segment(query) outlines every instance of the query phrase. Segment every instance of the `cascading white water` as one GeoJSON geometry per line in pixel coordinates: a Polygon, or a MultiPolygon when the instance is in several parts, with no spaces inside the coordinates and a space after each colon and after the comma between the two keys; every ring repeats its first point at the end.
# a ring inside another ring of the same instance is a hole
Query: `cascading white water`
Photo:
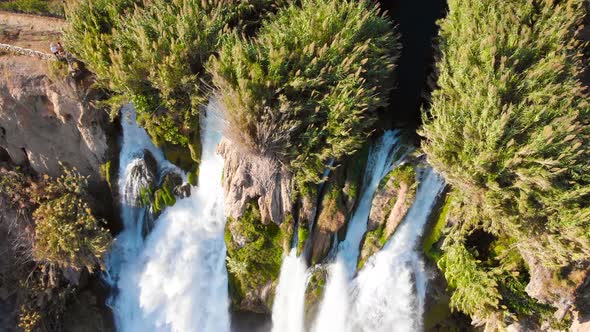
{"type": "Polygon", "coordinates": [[[323,299],[313,328],[313,332],[344,331],[349,331],[347,319],[350,305],[349,292],[349,280],[353,277],[356,267],[359,254],[359,246],[366,229],[374,195],[382,179],[405,158],[405,153],[400,156],[399,131],[387,131],[371,148],[363,178],[363,189],[359,203],[349,223],[345,239],[338,247],[338,253],[336,261],[329,267],[329,275],[323,299]]]}
{"type": "MultiPolygon", "coordinates": [[[[225,332],[229,331],[227,275],[225,264],[224,225],[222,178],[223,159],[216,153],[216,147],[222,135],[223,121],[216,110],[216,104],[210,103],[207,108],[207,115],[202,118],[202,142],[203,150],[199,176],[199,188],[193,187],[191,197],[178,200],[175,205],[166,209],[157,220],[154,228],[134,255],[130,253],[118,267],[116,285],[118,292],[112,303],[118,330],[123,332],[158,331],[172,331],[187,332],[194,331],[225,332]]],[[[121,156],[121,168],[131,163],[126,146],[128,140],[140,148],[150,142],[146,134],[133,123],[132,130],[124,129],[125,141],[121,156]]],[[[118,246],[126,246],[126,242],[138,243],[142,233],[128,228],[125,220],[125,231],[117,238],[118,246]]],[[[165,162],[161,152],[154,148],[149,149],[158,161],[165,162]]],[[[133,219],[123,210],[123,218],[133,219]]]]}
{"type": "Polygon", "coordinates": [[[285,257],[281,267],[280,275],[273,306],[272,319],[273,325],[272,332],[304,332],[304,314],[305,292],[309,276],[305,262],[302,257],[297,257],[297,251],[294,247],[288,256],[285,257]]]}
{"type": "Polygon", "coordinates": [[[117,282],[121,266],[131,259],[135,258],[143,246],[143,239],[142,232],[148,213],[146,208],[137,206],[140,190],[154,180],[151,175],[144,173],[147,166],[144,158],[146,151],[153,156],[157,165],[161,168],[170,168],[175,167],[165,160],[162,152],[155,147],[145,130],[137,126],[135,110],[131,104],[126,104],[121,111],[121,123],[123,132],[119,162],[118,179],[119,196],[121,197],[121,213],[124,229],[118,236],[107,258],[108,273],[106,277],[111,286],[115,287],[117,282]]]}
{"type": "Polygon", "coordinates": [[[426,222],[437,199],[445,186],[442,180],[433,170],[427,169],[416,195],[416,199],[405,218],[403,223],[383,249],[369,259],[358,275],[353,286],[353,304],[350,317],[354,320],[351,325],[354,331],[364,332],[421,331],[427,279],[421,254],[417,250],[418,241],[422,234],[426,222]]]}
{"type": "Polygon", "coordinates": [[[348,317],[350,302],[348,289],[349,281],[348,275],[341,257],[338,257],[336,263],[330,265],[328,273],[329,274],[323,300],[318,314],[312,330],[314,332],[325,332],[330,331],[349,332],[348,317]]]}
{"type": "Polygon", "coordinates": [[[347,272],[351,278],[356,268],[359,252],[359,246],[363,236],[366,231],[373,198],[380,182],[403,158],[398,155],[400,148],[399,139],[400,131],[387,131],[372,147],[370,151],[363,179],[363,185],[361,197],[357,207],[349,222],[345,239],[340,244],[338,248],[338,255],[342,258],[337,261],[345,264],[347,272]],[[399,159],[394,162],[396,155],[399,159]]]}

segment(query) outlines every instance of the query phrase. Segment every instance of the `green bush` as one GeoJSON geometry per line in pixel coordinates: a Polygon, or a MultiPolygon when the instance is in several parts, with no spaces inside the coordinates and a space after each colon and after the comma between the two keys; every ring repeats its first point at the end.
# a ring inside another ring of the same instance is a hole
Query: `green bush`
{"type": "Polygon", "coordinates": [[[446,246],[444,254],[438,263],[450,287],[454,290],[450,302],[451,307],[459,310],[469,315],[481,318],[486,318],[491,315],[494,315],[500,304],[501,296],[497,288],[497,282],[493,275],[487,270],[481,267],[478,260],[472,255],[462,243],[454,242],[446,246]]]}
{"type": "Polygon", "coordinates": [[[95,73],[104,85],[113,91],[126,95],[136,108],[139,123],[148,131],[157,145],[169,144],[191,149],[191,156],[195,163],[199,162],[200,151],[196,151],[199,146],[195,141],[199,139],[198,131],[199,106],[206,103],[211,90],[209,76],[205,69],[206,62],[217,49],[220,33],[226,33],[236,25],[243,26],[256,21],[276,1],[266,0],[247,1],[229,0],[219,0],[209,1],[193,0],[151,1],[146,7],[140,0],[83,0],[68,9],[69,25],[65,39],[68,50],[87,63],[89,69],[95,73]]]}
{"type": "Polygon", "coordinates": [[[398,46],[391,22],[379,13],[378,9],[369,1],[305,0],[294,2],[263,23],[255,39],[246,39],[235,33],[224,39],[218,57],[210,62],[214,85],[218,88],[220,101],[225,109],[235,140],[256,151],[282,160],[295,171],[301,183],[317,183],[329,160],[349,155],[360,148],[374,124],[376,108],[386,105],[386,97],[393,84],[391,77],[398,46]]]}
{"type": "Polygon", "coordinates": [[[553,4],[545,1],[498,2],[494,1],[449,1],[450,13],[441,26],[441,46],[442,58],[438,65],[438,88],[433,92],[431,118],[427,119],[423,130],[426,140],[424,147],[430,161],[451,185],[463,193],[466,209],[473,209],[471,223],[486,222],[496,233],[509,235],[521,240],[520,244],[539,256],[548,265],[563,265],[590,255],[590,157],[590,109],[587,96],[580,82],[582,45],[573,38],[585,14],[582,1],[570,0],[553,4]]]}
{"type": "Polygon", "coordinates": [[[524,280],[513,277],[512,272],[525,273],[524,267],[516,269],[501,261],[491,264],[487,257],[477,257],[466,244],[473,233],[485,231],[501,241],[512,243],[510,250],[518,256],[518,251],[534,255],[544,264],[554,268],[590,257],[590,106],[586,92],[580,81],[582,45],[574,38],[586,13],[583,0],[546,1],[542,0],[495,1],[489,0],[450,0],[448,16],[441,22],[437,88],[433,92],[430,113],[425,116],[423,147],[431,163],[454,189],[452,206],[444,213],[451,213],[455,225],[448,231],[439,263],[454,291],[451,303],[453,307],[481,319],[496,317],[500,323],[509,316],[534,314],[541,317],[546,309],[536,306],[523,290],[524,280]]]}
{"type": "Polygon", "coordinates": [[[78,270],[84,268],[92,272],[98,265],[102,266],[102,258],[110,245],[111,237],[108,231],[103,228],[104,220],[99,220],[94,217],[90,208],[86,191],[87,180],[74,169],[70,170],[64,167],[64,174],[46,186],[40,200],[42,202],[33,214],[35,221],[35,239],[33,247],[34,256],[37,261],[55,264],[61,267],[70,267],[78,270]]]}

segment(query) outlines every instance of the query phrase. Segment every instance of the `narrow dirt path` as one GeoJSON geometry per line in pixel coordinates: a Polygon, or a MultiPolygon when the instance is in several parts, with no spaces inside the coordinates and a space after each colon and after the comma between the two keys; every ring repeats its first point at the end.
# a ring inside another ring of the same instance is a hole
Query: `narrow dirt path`
{"type": "Polygon", "coordinates": [[[16,46],[44,53],[50,53],[49,46],[50,43],[59,41],[61,37],[61,31],[65,25],[65,20],[55,18],[32,15],[15,13],[0,11],[0,43],[16,46]]]}

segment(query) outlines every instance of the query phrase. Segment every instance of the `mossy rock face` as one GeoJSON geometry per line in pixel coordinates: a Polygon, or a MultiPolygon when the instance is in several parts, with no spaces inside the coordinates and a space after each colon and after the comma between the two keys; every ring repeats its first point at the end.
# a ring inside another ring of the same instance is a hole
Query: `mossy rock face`
{"type": "MultiPolygon", "coordinates": [[[[316,224],[313,230],[313,234],[307,234],[307,229],[300,228],[299,230],[305,238],[311,235],[311,260],[312,264],[322,261],[328,253],[331,248],[335,234],[346,231],[346,227],[352,214],[355,205],[360,196],[360,191],[362,183],[365,166],[369,151],[369,144],[366,144],[363,148],[339,164],[335,164],[335,169],[331,172],[323,190],[323,196],[319,206],[319,213],[316,224]]],[[[300,235],[299,242],[298,252],[302,251],[303,242],[302,244],[300,235]]]]}
{"type": "Polygon", "coordinates": [[[427,229],[426,234],[422,240],[422,250],[424,254],[435,262],[437,262],[440,257],[441,253],[440,248],[440,241],[443,235],[443,231],[447,224],[447,219],[452,201],[452,193],[449,193],[446,197],[443,204],[440,208],[440,213],[436,216],[436,219],[433,225],[427,229]]]}
{"type": "Polygon", "coordinates": [[[196,185],[199,165],[201,160],[202,148],[200,137],[199,124],[198,119],[196,118],[190,122],[190,131],[186,136],[186,144],[175,144],[165,141],[158,141],[156,142],[161,148],[167,160],[174,164],[189,174],[194,174],[189,178],[193,181],[189,181],[192,185],[196,185]]]}
{"type": "Polygon", "coordinates": [[[381,181],[374,197],[368,223],[368,229],[361,244],[361,250],[357,267],[360,270],[368,258],[378,251],[382,249],[401,223],[414,201],[418,184],[416,177],[416,169],[419,165],[416,159],[411,159],[404,164],[397,167],[384,177],[381,181]]]}
{"type": "Polygon", "coordinates": [[[309,321],[314,321],[316,316],[319,309],[319,306],[323,297],[324,289],[326,285],[328,276],[328,271],[326,265],[317,265],[311,270],[311,275],[308,282],[305,294],[305,301],[306,315],[309,321]]]}
{"type": "Polygon", "coordinates": [[[273,223],[262,224],[260,211],[256,201],[248,202],[244,215],[238,219],[228,218],[225,233],[225,241],[227,249],[227,264],[230,295],[233,309],[265,313],[270,313],[273,287],[279,276],[284,250],[285,238],[289,237],[283,228],[273,223]]]}
{"type": "Polygon", "coordinates": [[[163,152],[166,159],[186,172],[194,172],[198,166],[198,161],[192,160],[190,149],[187,147],[167,143],[160,146],[163,152]]]}

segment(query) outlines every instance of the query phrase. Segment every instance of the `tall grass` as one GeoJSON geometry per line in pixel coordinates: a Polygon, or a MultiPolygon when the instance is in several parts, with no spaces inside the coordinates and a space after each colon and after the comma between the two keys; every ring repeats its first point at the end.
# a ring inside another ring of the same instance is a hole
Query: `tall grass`
{"type": "Polygon", "coordinates": [[[174,0],[170,1],[126,0],[82,0],[68,11],[69,25],[66,41],[69,50],[85,61],[106,87],[113,91],[126,95],[134,104],[138,112],[138,118],[158,144],[168,143],[185,147],[197,138],[199,106],[206,102],[210,91],[209,80],[205,67],[207,60],[216,51],[220,36],[236,26],[241,27],[254,24],[267,9],[272,9],[275,1],[267,0],[240,1],[234,0],[174,0]]]}
{"type": "Polygon", "coordinates": [[[279,159],[296,173],[302,183],[318,183],[328,160],[349,155],[359,148],[373,128],[376,108],[386,105],[386,97],[392,86],[392,71],[399,46],[391,22],[381,14],[371,1],[305,0],[294,2],[263,23],[255,39],[246,38],[237,33],[224,38],[219,54],[210,64],[214,84],[218,90],[218,98],[226,110],[235,141],[253,150],[279,159]]]}
{"type": "MultiPolygon", "coordinates": [[[[586,13],[583,0],[546,1],[542,0],[495,1],[487,0],[449,0],[449,16],[441,22],[437,86],[432,96],[431,112],[426,116],[422,132],[425,138],[423,146],[432,164],[459,193],[457,205],[459,220],[448,236],[443,259],[446,264],[463,264],[456,254],[472,232],[484,229],[500,238],[510,238],[516,242],[514,248],[535,255],[547,266],[557,267],[590,257],[590,109],[588,95],[580,81],[582,45],[574,38],[586,13]]],[[[471,280],[472,286],[480,285],[478,280],[471,280]]],[[[462,292],[459,288],[453,296],[462,292]]],[[[461,283],[454,282],[461,289],[461,283]]]]}

